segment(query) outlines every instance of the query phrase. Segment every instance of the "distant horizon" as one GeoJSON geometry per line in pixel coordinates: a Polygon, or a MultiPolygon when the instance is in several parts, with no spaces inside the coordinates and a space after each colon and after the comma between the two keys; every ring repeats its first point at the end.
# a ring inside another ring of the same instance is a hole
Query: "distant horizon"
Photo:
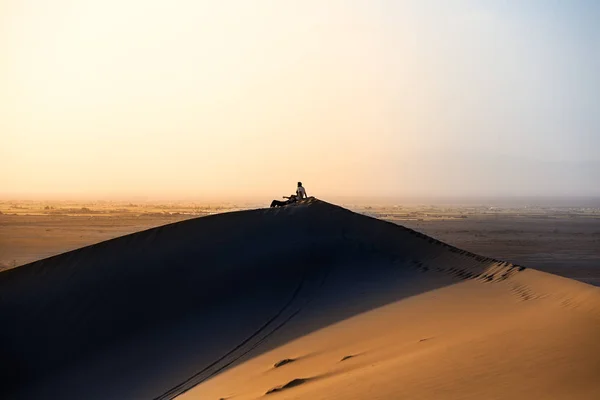
{"type": "MultiPolygon", "coordinates": [[[[600,196],[522,196],[516,195],[508,196],[365,196],[337,196],[313,196],[317,199],[336,204],[375,205],[389,206],[396,205],[424,205],[442,206],[446,205],[459,206],[494,205],[508,207],[513,206],[524,207],[522,206],[600,208],[600,196]]],[[[244,204],[267,204],[273,199],[263,196],[191,196],[187,197],[129,196],[118,197],[84,196],[75,196],[71,197],[57,196],[12,196],[0,195],[0,202],[30,202],[101,203],[116,203],[149,204],[172,203],[227,204],[239,203],[244,204]]],[[[279,198],[275,194],[273,198],[279,198]]]]}

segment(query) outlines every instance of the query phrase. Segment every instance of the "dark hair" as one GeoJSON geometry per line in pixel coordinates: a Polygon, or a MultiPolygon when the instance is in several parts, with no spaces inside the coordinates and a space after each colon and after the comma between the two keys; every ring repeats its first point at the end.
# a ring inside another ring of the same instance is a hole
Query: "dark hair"
{"type": "Polygon", "coordinates": [[[302,186],[302,182],[298,182],[298,185],[299,187],[302,186]]]}

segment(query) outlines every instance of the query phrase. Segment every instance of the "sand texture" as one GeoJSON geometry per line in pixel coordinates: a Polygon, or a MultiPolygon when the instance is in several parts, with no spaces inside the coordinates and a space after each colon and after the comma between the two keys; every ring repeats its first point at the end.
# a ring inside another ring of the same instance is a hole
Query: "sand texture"
{"type": "Polygon", "coordinates": [[[311,399],[600,399],[600,288],[460,250],[402,226],[361,215],[312,198],[296,206],[227,213],[183,221],[121,237],[0,272],[0,398],[17,399],[59,398],[90,399],[311,399]]]}

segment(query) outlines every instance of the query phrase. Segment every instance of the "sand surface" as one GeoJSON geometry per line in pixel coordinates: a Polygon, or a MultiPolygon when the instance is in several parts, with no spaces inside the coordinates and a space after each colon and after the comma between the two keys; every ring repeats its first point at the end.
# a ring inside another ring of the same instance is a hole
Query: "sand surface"
{"type": "MultiPolygon", "coordinates": [[[[448,205],[406,205],[400,206],[347,204],[345,208],[411,228],[462,249],[600,286],[600,209],[592,204],[575,206],[576,200],[571,203],[537,206],[514,205],[499,206],[458,204],[448,205]]],[[[232,211],[261,208],[260,203],[195,203],[183,202],[161,203],[89,202],[0,201],[0,270],[25,264],[68,251],[146,229],[197,217],[232,211]]]]}
{"type": "Polygon", "coordinates": [[[202,204],[181,202],[175,203],[84,202],[70,201],[0,201],[0,270],[22,265],[79,248],[150,228],[187,219],[250,208],[250,206],[243,204],[238,205],[226,203],[212,204],[208,203],[202,204]]]}
{"type": "Polygon", "coordinates": [[[261,397],[288,399],[526,399],[600,399],[600,289],[584,283],[466,252],[401,226],[363,216],[323,202],[312,200],[292,207],[229,213],[188,220],[114,239],[0,273],[0,395],[4,398],[125,398],[256,399],[261,397]]]}
{"type": "Polygon", "coordinates": [[[521,215],[475,215],[467,219],[415,221],[401,221],[400,224],[427,234],[462,249],[574,279],[600,287],[600,215],[561,218],[548,211],[542,218],[531,214],[521,215]]]}

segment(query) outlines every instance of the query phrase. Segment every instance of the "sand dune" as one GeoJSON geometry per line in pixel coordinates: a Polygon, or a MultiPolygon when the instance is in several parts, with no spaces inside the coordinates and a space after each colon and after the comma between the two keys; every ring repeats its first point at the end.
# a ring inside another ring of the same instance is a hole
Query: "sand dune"
{"type": "Polygon", "coordinates": [[[600,288],[465,252],[403,227],[363,216],[314,199],[290,207],[229,213],[189,220],[133,234],[32,263],[0,274],[0,398],[171,399],[254,399],[258,398],[305,399],[498,399],[503,398],[600,399],[600,288]]]}

